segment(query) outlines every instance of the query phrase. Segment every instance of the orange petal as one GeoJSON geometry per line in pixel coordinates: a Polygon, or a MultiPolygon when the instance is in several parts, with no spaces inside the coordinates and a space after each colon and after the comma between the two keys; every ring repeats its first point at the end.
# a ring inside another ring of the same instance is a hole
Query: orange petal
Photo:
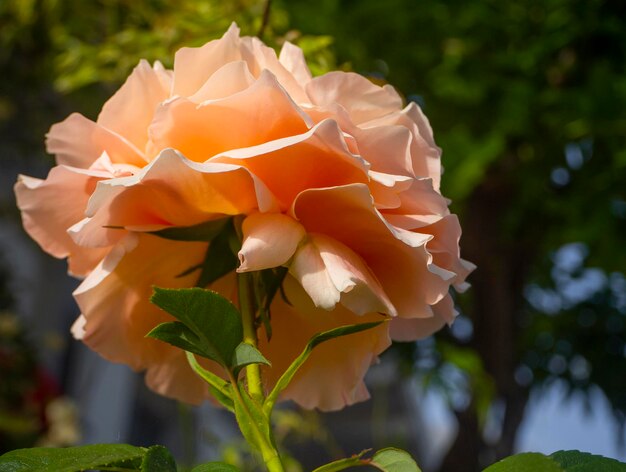
{"type": "Polygon", "coordinates": [[[248,88],[238,93],[219,100],[214,100],[198,105],[188,99],[180,98],[166,103],[158,109],[150,129],[150,134],[155,146],[161,149],[169,147],[176,149],[192,160],[202,162],[217,154],[233,149],[257,145],[276,139],[300,134],[307,131],[307,117],[294,103],[270,72],[264,70],[258,80],[248,88]]]}
{"type": "Polygon", "coordinates": [[[374,84],[361,75],[354,73],[337,71],[328,73],[313,79],[306,86],[307,93],[313,105],[324,106],[335,103],[344,107],[356,125],[385,115],[400,110],[402,106],[402,100],[392,86],[388,85],[381,87],[374,84]]]}
{"type": "Polygon", "coordinates": [[[188,98],[195,103],[199,103],[211,100],[218,100],[240,92],[248,88],[254,83],[255,79],[250,72],[246,61],[236,61],[225,64],[214,73],[210,77],[196,93],[188,98]]]}
{"type": "MultiPolygon", "coordinates": [[[[190,368],[186,357],[182,351],[176,349],[164,356],[161,362],[149,366],[146,371],[145,378],[146,385],[155,392],[161,395],[186,403],[194,405],[200,405],[205,399],[214,400],[209,396],[207,384],[201,380],[190,368]]],[[[207,365],[205,368],[210,369],[207,365]]],[[[219,375],[217,370],[215,373],[219,375]]]]}
{"type": "Polygon", "coordinates": [[[378,172],[403,176],[415,176],[412,163],[411,150],[412,134],[406,127],[400,126],[379,126],[366,129],[360,129],[356,128],[352,132],[356,139],[359,147],[359,151],[363,158],[371,164],[371,169],[378,172]]]}
{"type": "Polygon", "coordinates": [[[147,162],[143,158],[142,153],[131,143],[123,137],[77,113],[73,113],[65,120],[52,126],[46,137],[46,147],[48,152],[56,155],[58,165],[66,165],[79,168],[88,168],[106,151],[112,162],[142,166],[147,162]]]}
{"type": "Polygon", "coordinates": [[[384,173],[371,170],[368,173],[370,178],[369,187],[374,201],[375,207],[381,210],[399,208],[402,204],[401,193],[409,189],[413,184],[413,179],[409,177],[384,173]]]}
{"type": "Polygon", "coordinates": [[[441,165],[441,150],[435,143],[430,125],[427,118],[416,104],[413,102],[408,105],[402,111],[398,111],[371,121],[364,124],[369,128],[373,128],[381,126],[398,125],[405,127],[410,130],[412,135],[411,146],[411,156],[413,172],[416,177],[427,177],[432,179],[435,190],[439,191],[442,170],[441,165]]]}
{"type": "Polygon", "coordinates": [[[465,290],[470,286],[464,282],[466,278],[477,266],[460,258],[460,252],[459,243],[461,235],[461,227],[457,216],[453,214],[443,216],[435,215],[392,215],[386,214],[387,221],[397,226],[412,231],[419,230],[420,233],[433,235],[433,239],[427,243],[427,249],[433,256],[433,261],[437,265],[457,274],[453,281],[456,290],[460,292],[465,290]]]}
{"type": "Polygon", "coordinates": [[[449,279],[455,275],[442,269],[432,263],[432,257],[426,250],[425,245],[433,236],[398,229],[387,224],[381,214],[374,208],[368,188],[360,183],[341,187],[322,189],[312,189],[301,193],[294,204],[293,213],[309,232],[325,234],[341,242],[362,257],[365,262],[378,279],[399,315],[403,317],[426,317],[431,316],[430,306],[436,303],[448,293],[449,279]]]}
{"type": "Polygon", "coordinates": [[[89,202],[86,213],[91,218],[71,235],[82,245],[96,246],[109,244],[112,235],[103,231],[103,227],[110,226],[146,231],[172,226],[189,226],[225,215],[245,214],[260,208],[262,212],[276,209],[272,196],[262,184],[244,168],[226,164],[200,164],[190,161],[175,151],[168,148],[136,175],[107,180],[99,184],[89,202]]]}
{"type": "Polygon", "coordinates": [[[390,335],[392,340],[403,342],[410,342],[425,338],[441,329],[446,323],[444,319],[434,316],[426,318],[394,318],[390,323],[390,335]]]}
{"type": "Polygon", "coordinates": [[[305,234],[304,228],[291,217],[278,213],[255,213],[245,218],[242,226],[243,234],[243,243],[238,255],[241,264],[236,272],[246,272],[278,267],[286,263],[293,255],[305,234]]]}
{"type": "Polygon", "coordinates": [[[174,77],[172,89],[172,95],[189,96],[197,92],[212,74],[227,62],[238,61],[242,59],[239,43],[239,29],[234,22],[221,39],[210,41],[201,47],[193,48],[186,47],[178,50],[175,55],[174,66],[174,77]]]}
{"type": "MultiPolygon", "coordinates": [[[[355,334],[328,341],[316,347],[284,393],[282,398],[292,400],[305,408],[318,408],[325,411],[336,410],[368,398],[367,391],[363,383],[363,378],[369,367],[390,344],[387,322],[378,327],[355,334]]],[[[276,296],[272,308],[272,319],[273,335],[270,343],[261,335],[260,348],[272,363],[272,367],[263,370],[269,385],[274,384],[280,375],[302,350],[310,338],[317,333],[344,325],[384,320],[379,314],[359,316],[338,305],[332,312],[316,309],[310,299],[295,280],[288,275],[284,283],[286,295],[293,307],[286,303],[280,296],[276,296]]]]}
{"type": "Polygon", "coordinates": [[[58,258],[69,257],[69,271],[75,276],[85,276],[105,254],[107,250],[96,250],[77,246],[66,232],[68,228],[83,219],[89,197],[99,180],[109,176],[105,173],[85,170],[64,166],[57,166],[51,170],[46,180],[42,180],[20,175],[15,187],[17,206],[21,210],[24,229],[45,251],[58,258]]]}
{"type": "Polygon", "coordinates": [[[222,162],[244,166],[261,179],[279,200],[281,210],[289,209],[295,197],[302,191],[312,188],[330,187],[350,183],[367,181],[367,165],[360,157],[350,153],[346,145],[341,131],[333,120],[325,120],[306,133],[273,141],[253,147],[226,152],[211,159],[210,162],[222,162]]]}
{"type": "MultiPolygon", "coordinates": [[[[250,55],[246,59],[251,70],[256,77],[260,76],[263,70],[267,70],[271,72],[293,100],[297,103],[308,103],[308,97],[304,90],[304,84],[279,60],[274,49],[267,46],[256,37],[242,37],[241,42],[250,55]]],[[[307,73],[301,69],[296,72],[300,75],[307,73]]]]}
{"type": "Polygon", "coordinates": [[[172,317],[149,302],[153,286],[172,288],[193,286],[198,275],[196,271],[180,278],[181,273],[202,261],[207,247],[206,243],[181,242],[166,240],[154,236],[134,234],[121,241],[75,291],[74,295],[84,318],[82,341],[109,361],[125,363],[135,369],[148,369],[147,378],[153,388],[161,393],[175,395],[184,400],[198,402],[200,393],[204,391],[202,383],[185,363],[183,352],[165,343],[144,336],[160,322],[173,321],[172,317]],[[188,382],[180,380],[189,377],[188,382]],[[183,385],[190,390],[181,389],[183,385]],[[175,372],[175,378],[169,378],[175,372]]]}
{"type": "Polygon", "coordinates": [[[400,203],[398,207],[393,209],[385,210],[385,215],[395,214],[398,215],[434,215],[443,216],[449,214],[448,205],[448,201],[439,193],[433,188],[433,181],[429,178],[413,179],[409,188],[397,193],[400,203]]]}
{"type": "Polygon", "coordinates": [[[151,67],[147,61],[141,60],[119,90],[105,103],[97,120],[98,124],[124,137],[138,149],[144,152],[148,139],[148,128],[158,105],[169,97],[171,84],[169,78],[161,69],[151,67]]]}
{"type": "Polygon", "coordinates": [[[340,299],[343,305],[353,312],[359,315],[378,312],[395,316],[397,313],[375,276],[360,257],[350,249],[332,238],[319,234],[310,234],[308,243],[298,250],[295,256],[290,271],[299,282],[311,298],[316,306],[330,311],[340,299]]]}

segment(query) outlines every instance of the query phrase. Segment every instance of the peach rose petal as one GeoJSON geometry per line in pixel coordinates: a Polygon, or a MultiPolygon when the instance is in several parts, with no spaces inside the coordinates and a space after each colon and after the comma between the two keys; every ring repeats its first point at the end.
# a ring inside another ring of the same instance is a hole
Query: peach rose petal
{"type": "MultiPolygon", "coordinates": [[[[131,234],[119,243],[73,293],[85,320],[82,339],[84,343],[110,361],[124,363],[137,370],[148,368],[148,377],[156,375],[153,370],[158,371],[178,357],[184,358],[184,353],[162,342],[144,336],[160,322],[172,321],[171,317],[149,302],[153,286],[172,288],[193,286],[198,275],[196,272],[180,277],[181,273],[203,261],[207,243],[180,242],[163,239],[154,236],[131,234]]],[[[183,395],[182,400],[199,400],[198,396],[190,399],[188,395],[183,395]]],[[[190,377],[194,377],[191,370],[186,368],[190,377]]]]}
{"type": "Polygon", "coordinates": [[[292,212],[309,232],[325,234],[343,243],[361,256],[380,282],[385,292],[401,317],[428,317],[433,314],[429,306],[436,303],[447,294],[450,277],[454,275],[435,266],[432,262],[432,257],[426,250],[425,245],[433,236],[398,230],[387,224],[381,214],[374,208],[368,188],[360,183],[324,189],[312,189],[302,192],[294,203],[292,212]],[[341,215],[341,218],[327,218],[329,214],[341,215]]]}
{"type": "Polygon", "coordinates": [[[381,209],[392,209],[400,207],[402,203],[400,196],[401,193],[409,189],[413,184],[413,179],[409,177],[383,173],[371,170],[368,173],[370,179],[369,186],[376,208],[381,209]]]}
{"type": "Polygon", "coordinates": [[[401,192],[397,192],[400,200],[400,205],[396,208],[385,212],[385,215],[389,214],[412,215],[431,215],[446,216],[449,212],[447,202],[433,187],[433,181],[429,178],[413,179],[409,188],[401,192]]]}
{"type": "Polygon", "coordinates": [[[119,90],[105,103],[97,120],[98,124],[124,137],[138,149],[144,152],[148,139],[148,127],[151,122],[157,106],[169,97],[171,85],[169,76],[163,73],[162,68],[151,67],[147,61],[141,60],[119,90]]]}
{"type": "Polygon", "coordinates": [[[455,281],[465,280],[471,271],[462,262],[460,256],[459,243],[461,235],[461,227],[457,216],[451,214],[428,226],[421,227],[420,232],[431,234],[435,237],[428,243],[427,247],[429,251],[433,256],[435,263],[443,267],[447,267],[457,274],[455,281]]]}
{"type": "Polygon", "coordinates": [[[305,84],[299,81],[283,64],[276,55],[275,50],[267,46],[256,37],[242,37],[240,40],[243,47],[243,53],[253,74],[258,78],[264,70],[270,71],[277,78],[281,85],[295,102],[300,103],[308,103],[308,97],[303,87],[305,84]]]}
{"type": "Polygon", "coordinates": [[[108,173],[110,177],[120,177],[133,175],[141,170],[141,168],[131,164],[121,163],[114,163],[106,151],[103,151],[100,157],[93,162],[89,168],[90,171],[100,171],[108,173]]]}
{"type": "Polygon", "coordinates": [[[46,180],[42,180],[20,175],[15,187],[17,205],[22,213],[23,226],[27,232],[45,251],[58,258],[69,257],[69,270],[73,275],[83,276],[94,267],[107,251],[93,251],[77,246],[66,232],[67,228],[84,218],[83,210],[98,181],[109,176],[105,173],[74,168],[66,166],[57,166],[51,170],[46,180]]]}
{"type": "Polygon", "coordinates": [[[310,233],[308,242],[301,247],[296,254],[290,268],[290,272],[311,298],[315,306],[331,311],[339,301],[347,308],[358,315],[375,312],[393,315],[398,314],[375,276],[360,257],[346,246],[335,240],[321,234],[310,233]]]}
{"type": "Polygon", "coordinates": [[[309,242],[301,247],[298,251],[289,269],[290,272],[310,297],[316,307],[330,311],[338,304],[341,299],[341,293],[334,284],[319,251],[314,244],[309,242]]]}
{"type": "Polygon", "coordinates": [[[169,147],[174,148],[193,161],[202,162],[217,154],[233,149],[257,145],[273,140],[303,133],[308,130],[307,117],[291,99],[270,72],[264,70],[260,77],[248,88],[243,91],[219,100],[211,100],[198,105],[186,98],[177,98],[162,105],[157,111],[150,129],[151,138],[155,146],[162,149],[169,147]]]}
{"type": "Polygon", "coordinates": [[[196,93],[189,97],[189,100],[198,104],[206,101],[222,99],[243,91],[251,86],[255,81],[255,77],[251,74],[245,61],[234,61],[226,64],[213,73],[210,77],[196,93]]]}
{"type": "MultiPolygon", "coordinates": [[[[372,170],[384,173],[410,177],[416,177],[412,161],[411,148],[411,143],[413,138],[411,133],[406,127],[400,126],[381,126],[363,130],[357,128],[352,131],[358,143],[360,154],[372,165],[372,170]]],[[[417,174],[420,177],[425,176],[417,174]]]]}
{"type": "Polygon", "coordinates": [[[276,209],[274,198],[264,185],[245,168],[227,164],[200,164],[190,161],[175,151],[170,149],[164,151],[136,175],[107,180],[99,183],[90,200],[86,210],[88,220],[72,231],[72,236],[80,245],[95,247],[111,244],[111,232],[102,231],[102,227],[123,227],[127,229],[142,231],[155,230],[173,226],[192,226],[223,215],[245,214],[255,210],[271,211],[276,209]]]}
{"type": "MultiPolygon", "coordinates": [[[[378,327],[359,333],[326,342],[315,348],[313,352],[284,393],[282,398],[292,400],[305,408],[318,408],[324,411],[337,410],[370,397],[363,383],[363,378],[369,367],[390,344],[387,322],[378,327]]],[[[287,298],[293,306],[289,305],[277,294],[271,307],[273,334],[270,343],[261,335],[260,348],[272,363],[272,368],[263,369],[269,386],[273,385],[280,375],[300,352],[311,337],[320,332],[345,325],[385,320],[381,315],[372,314],[359,316],[338,305],[332,312],[317,309],[299,284],[287,275],[284,285],[287,298]]]]}
{"type": "Polygon", "coordinates": [[[444,320],[448,325],[451,325],[459,314],[454,305],[454,302],[450,294],[447,294],[443,299],[433,306],[433,311],[435,316],[440,318],[444,320]]]}
{"type": "Polygon", "coordinates": [[[417,339],[422,339],[433,334],[447,324],[450,326],[458,314],[455,308],[452,297],[448,294],[440,301],[432,307],[433,316],[428,318],[394,318],[390,323],[390,332],[391,338],[395,341],[413,341],[417,339]]]}
{"type": "Polygon", "coordinates": [[[305,234],[305,230],[299,223],[289,216],[279,213],[255,213],[247,216],[242,225],[243,235],[243,241],[241,249],[238,254],[240,265],[236,272],[246,272],[278,267],[286,263],[292,257],[305,234]]]}
{"type": "Polygon", "coordinates": [[[302,49],[293,45],[293,44],[286,40],[282,47],[279,56],[279,61],[300,85],[304,87],[307,83],[311,81],[312,77],[311,73],[306,63],[302,49]]]}
{"type": "Polygon", "coordinates": [[[227,63],[242,60],[242,56],[239,44],[239,29],[234,22],[221,39],[208,42],[203,47],[192,48],[186,47],[179,49],[175,55],[174,66],[174,77],[172,89],[172,95],[183,96],[190,96],[197,92],[213,73],[227,63]]]}
{"type": "MultiPolygon", "coordinates": [[[[170,352],[164,353],[161,362],[151,365],[147,370],[145,376],[146,385],[155,392],[161,395],[171,398],[193,405],[199,405],[208,398],[214,400],[209,394],[207,384],[199,379],[199,378],[190,368],[185,355],[179,350],[173,350],[170,352]]],[[[205,365],[204,367],[211,371],[211,366],[205,365]]],[[[214,367],[215,373],[219,375],[219,370],[214,367]]]]}
{"type": "Polygon", "coordinates": [[[427,249],[432,254],[435,264],[448,268],[456,274],[453,284],[459,293],[470,286],[463,281],[477,266],[460,258],[459,242],[461,235],[460,223],[456,215],[450,214],[442,217],[434,217],[434,215],[392,215],[387,217],[390,222],[407,230],[417,230],[421,233],[431,234],[435,237],[427,243],[427,249]]]}
{"type": "Polygon", "coordinates": [[[324,106],[331,104],[338,104],[344,107],[348,113],[353,123],[360,124],[400,110],[402,106],[402,99],[392,86],[386,85],[382,87],[377,86],[361,75],[350,72],[337,72],[328,73],[313,79],[306,85],[306,91],[313,105],[324,106]]]}
{"type": "Polygon", "coordinates": [[[340,129],[334,121],[326,120],[318,124],[305,134],[280,139],[253,147],[226,152],[213,158],[208,162],[219,163],[228,163],[244,166],[261,179],[278,199],[282,210],[287,210],[300,192],[312,188],[330,187],[355,182],[366,182],[368,166],[360,157],[349,152],[340,129]]]}
{"type": "Polygon", "coordinates": [[[434,316],[426,318],[394,318],[390,323],[390,336],[392,340],[402,342],[409,342],[425,338],[441,329],[446,323],[444,319],[434,316]]]}
{"type": "Polygon", "coordinates": [[[79,168],[88,168],[106,151],[112,162],[142,166],[146,164],[141,151],[123,137],[77,113],[73,113],[63,121],[52,126],[46,137],[46,148],[49,153],[56,155],[57,165],[66,165],[79,168]]]}
{"type": "Polygon", "coordinates": [[[441,220],[443,217],[437,214],[426,214],[410,215],[390,213],[389,211],[384,211],[383,214],[386,220],[392,225],[398,228],[409,230],[416,230],[435,223],[441,220]]]}
{"type": "Polygon", "coordinates": [[[439,191],[442,168],[441,165],[441,150],[435,143],[430,125],[428,120],[419,107],[413,101],[404,108],[404,109],[370,121],[362,125],[370,129],[375,129],[382,126],[398,125],[406,128],[412,133],[411,148],[411,155],[413,172],[415,176],[428,177],[432,179],[435,190],[439,191]]]}

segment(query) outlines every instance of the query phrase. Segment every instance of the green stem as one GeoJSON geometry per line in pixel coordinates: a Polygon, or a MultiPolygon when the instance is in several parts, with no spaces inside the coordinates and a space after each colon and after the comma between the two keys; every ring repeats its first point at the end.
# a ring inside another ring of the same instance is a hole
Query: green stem
{"type": "MultiPolygon", "coordinates": [[[[239,306],[242,316],[244,336],[244,341],[256,348],[257,346],[257,338],[255,322],[255,310],[252,302],[253,298],[251,292],[254,288],[251,283],[252,281],[250,275],[245,273],[237,274],[238,284],[238,288],[239,306]]],[[[246,367],[246,375],[250,396],[260,404],[263,404],[265,396],[263,390],[259,364],[251,364],[246,367]]]]}
{"type": "MultiPolygon", "coordinates": [[[[255,288],[250,274],[243,273],[237,274],[239,306],[242,317],[244,341],[256,348],[257,344],[257,336],[255,322],[255,308],[254,300],[255,288]]],[[[265,437],[260,431],[239,390],[237,380],[229,373],[230,379],[235,400],[241,405],[253,426],[255,436],[264,462],[269,472],[284,472],[283,465],[277,450],[265,437]]],[[[252,400],[257,402],[260,407],[264,404],[265,398],[259,364],[251,364],[246,367],[247,389],[252,400]]],[[[269,415],[263,415],[262,409],[260,413],[264,416],[264,421],[270,422],[269,415]]]]}
{"type": "MultiPolygon", "coordinates": [[[[236,402],[241,406],[247,416],[247,420],[252,427],[256,441],[255,442],[259,449],[260,449],[263,460],[269,472],[284,472],[284,468],[278,452],[272,444],[266,440],[264,434],[259,430],[258,425],[248,407],[239,390],[237,382],[232,373],[228,372],[229,378],[233,386],[233,390],[236,402]]],[[[265,421],[269,422],[269,418],[265,417],[265,421]]]]}

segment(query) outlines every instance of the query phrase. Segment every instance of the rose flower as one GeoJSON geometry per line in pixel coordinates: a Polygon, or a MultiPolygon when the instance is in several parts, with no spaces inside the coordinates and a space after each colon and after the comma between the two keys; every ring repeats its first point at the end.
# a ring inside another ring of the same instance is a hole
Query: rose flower
{"type": "MultiPolygon", "coordinates": [[[[25,230],[52,256],[68,259],[70,274],[85,279],[73,293],[82,313],[73,328],[74,335],[104,357],[146,372],[146,384],[161,394],[196,404],[209,396],[205,384],[189,369],[183,351],[145,336],[156,325],[172,318],[148,302],[153,287],[191,287],[197,282],[198,272],[187,270],[202,263],[209,243],[170,240],[149,233],[167,228],[186,227],[229,216],[243,217],[239,272],[288,267],[283,296],[276,296],[271,307],[272,340],[259,333],[261,350],[273,365],[263,371],[269,388],[315,333],[343,325],[392,318],[374,329],[327,342],[316,350],[282,396],[308,408],[338,409],[368,397],[362,377],[392,339],[407,341],[425,337],[455,319],[449,287],[462,290],[473,266],[459,257],[460,226],[439,191],[441,171],[439,151],[427,120],[414,102],[406,106],[391,85],[377,86],[356,73],[332,72],[313,79],[300,49],[286,42],[279,55],[256,38],[242,37],[234,24],[221,39],[176,52],[173,71],[141,61],[118,92],[105,104],[95,123],[78,113],[51,127],[46,146],[57,162],[45,181],[21,175],[15,188],[25,230]]],[[[236,299],[234,270],[210,286],[225,296],[236,299]]]]}

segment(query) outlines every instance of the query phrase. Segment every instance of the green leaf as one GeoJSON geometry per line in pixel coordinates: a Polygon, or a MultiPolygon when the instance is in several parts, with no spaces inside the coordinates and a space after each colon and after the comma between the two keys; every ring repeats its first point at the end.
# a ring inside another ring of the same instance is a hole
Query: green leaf
{"type": "Polygon", "coordinates": [[[265,413],[269,416],[277,399],[279,394],[287,387],[299,369],[309,357],[313,349],[318,345],[329,340],[339,337],[353,334],[370,329],[379,325],[384,321],[380,321],[343,326],[317,334],[310,339],[302,353],[298,356],[281,376],[272,390],[266,399],[263,408],[265,413]]]}
{"type": "Polygon", "coordinates": [[[159,326],[151,331],[148,335],[177,346],[213,360],[228,369],[232,360],[236,348],[243,339],[243,331],[241,317],[237,309],[230,301],[213,291],[198,288],[182,289],[165,289],[156,287],[150,301],[182,322],[189,331],[182,329],[179,325],[169,324],[164,327],[159,326]]]}
{"type": "Polygon", "coordinates": [[[193,468],[191,472],[239,472],[239,469],[233,465],[222,462],[211,462],[199,465],[193,468]]]}
{"type": "Polygon", "coordinates": [[[240,246],[232,220],[233,219],[229,219],[227,224],[223,227],[221,232],[213,239],[208,248],[203,262],[201,265],[201,272],[198,280],[196,286],[201,287],[205,287],[237,268],[238,262],[237,251],[234,246],[240,246]]]}
{"type": "Polygon", "coordinates": [[[626,464],[620,462],[616,460],[574,450],[570,451],[559,451],[548,456],[538,453],[523,453],[508,457],[486,468],[483,472],[532,472],[536,471],[549,472],[626,472],[626,464]]]}
{"type": "Polygon", "coordinates": [[[197,335],[183,324],[180,322],[166,322],[160,324],[148,333],[146,336],[161,340],[189,352],[197,354],[203,357],[210,357],[210,353],[200,349],[200,341],[197,335]]]}
{"type": "Polygon", "coordinates": [[[563,472],[563,469],[554,461],[550,458],[540,453],[521,453],[504,459],[486,468],[483,472],[532,472],[536,471],[547,472],[563,472]]]}
{"type": "Polygon", "coordinates": [[[191,226],[183,227],[173,227],[151,232],[148,233],[160,237],[162,238],[179,241],[205,241],[210,242],[223,230],[225,226],[231,219],[231,217],[226,217],[212,220],[191,226]]]}
{"type": "Polygon", "coordinates": [[[175,461],[168,449],[162,446],[157,445],[149,447],[145,455],[141,464],[141,472],[177,472],[177,469],[175,461]]]}
{"type": "Polygon", "coordinates": [[[568,472],[585,472],[589,471],[608,472],[626,472],[626,464],[622,463],[617,460],[574,450],[569,451],[559,451],[552,454],[549,457],[560,465],[562,469],[568,472]]]}
{"type": "Polygon", "coordinates": [[[422,472],[415,461],[408,452],[395,448],[385,448],[375,453],[371,459],[363,459],[362,457],[368,450],[362,452],[349,458],[338,460],[322,466],[312,472],[335,472],[343,470],[350,467],[371,465],[384,472],[422,472]]]}
{"type": "Polygon", "coordinates": [[[324,465],[315,469],[313,472],[334,472],[343,470],[347,468],[352,467],[366,465],[367,461],[361,459],[363,455],[369,451],[369,448],[349,458],[340,459],[324,465]]]}
{"type": "Polygon", "coordinates": [[[263,364],[271,366],[271,363],[262,354],[258,349],[248,343],[242,342],[236,347],[231,364],[235,378],[236,378],[241,368],[251,364],[263,364]]]}
{"type": "MultiPolygon", "coordinates": [[[[99,469],[105,467],[124,466],[130,470],[150,470],[139,468],[140,461],[144,459],[147,449],[124,444],[100,444],[96,445],[62,448],[36,448],[15,450],[0,456],[0,469],[4,472],[73,472],[91,469],[99,469]]],[[[169,469],[157,469],[165,471],[169,469]]]]}
{"type": "Polygon", "coordinates": [[[375,453],[371,460],[370,464],[385,472],[420,472],[420,469],[415,461],[408,452],[395,448],[385,448],[375,453]]]}
{"type": "Polygon", "coordinates": [[[191,352],[185,352],[189,363],[193,370],[206,382],[211,393],[218,401],[221,404],[230,411],[234,413],[234,407],[230,384],[215,374],[205,369],[200,365],[191,352]]]}
{"type": "Polygon", "coordinates": [[[319,333],[311,338],[307,346],[310,350],[322,343],[335,338],[357,333],[363,331],[373,328],[383,323],[385,321],[380,321],[378,322],[373,322],[350,325],[343,326],[319,333]]]}

